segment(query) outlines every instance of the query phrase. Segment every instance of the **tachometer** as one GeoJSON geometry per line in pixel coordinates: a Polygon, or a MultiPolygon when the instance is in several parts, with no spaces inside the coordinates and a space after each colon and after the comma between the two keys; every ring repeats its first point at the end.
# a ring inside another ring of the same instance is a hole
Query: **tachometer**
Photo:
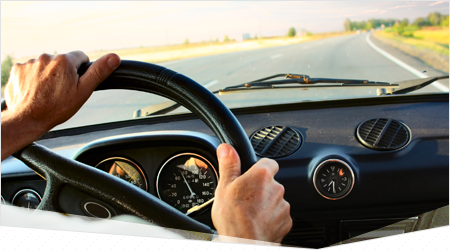
{"type": "Polygon", "coordinates": [[[130,160],[125,158],[117,157],[113,157],[102,161],[95,167],[97,168],[126,181],[144,190],[148,190],[147,183],[146,179],[142,170],[137,164],[130,160]]]}
{"type": "Polygon", "coordinates": [[[164,163],[158,174],[157,181],[157,190],[159,198],[185,214],[190,208],[204,203],[213,198],[217,183],[218,176],[216,171],[211,163],[202,156],[192,153],[182,153],[171,158],[164,163]]]}

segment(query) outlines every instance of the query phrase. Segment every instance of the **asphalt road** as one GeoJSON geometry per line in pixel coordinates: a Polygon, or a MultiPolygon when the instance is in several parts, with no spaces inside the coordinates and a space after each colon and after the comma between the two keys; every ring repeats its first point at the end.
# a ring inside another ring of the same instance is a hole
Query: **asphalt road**
{"type": "MultiPolygon", "coordinates": [[[[366,39],[368,39],[376,46],[421,72],[425,71],[430,76],[446,74],[430,68],[422,62],[377,41],[373,38],[368,38],[366,33],[336,37],[290,45],[200,57],[163,63],[161,65],[192,78],[212,91],[275,74],[286,73],[306,74],[313,78],[326,78],[363,79],[375,81],[393,82],[419,78],[409,71],[390,60],[371,47],[366,39]]],[[[95,92],[81,110],[67,122],[55,128],[56,129],[127,119],[131,119],[134,111],[149,105],[167,101],[167,99],[150,94],[133,91],[109,90],[95,92]]],[[[230,107],[250,106],[268,104],[354,97],[376,96],[376,88],[322,88],[320,89],[301,89],[294,91],[254,91],[243,94],[226,95],[218,97],[230,107]]],[[[419,92],[441,92],[443,91],[430,85],[419,92]]],[[[448,79],[439,82],[448,89],[448,79]]],[[[176,111],[183,111],[182,108],[176,111]]]]}

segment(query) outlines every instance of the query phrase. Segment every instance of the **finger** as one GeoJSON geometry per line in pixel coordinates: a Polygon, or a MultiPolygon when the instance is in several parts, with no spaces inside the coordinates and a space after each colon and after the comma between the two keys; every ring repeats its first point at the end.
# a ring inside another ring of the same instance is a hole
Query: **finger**
{"type": "Polygon", "coordinates": [[[274,160],[267,158],[262,158],[253,166],[255,167],[262,168],[266,168],[271,175],[274,176],[275,176],[279,169],[278,163],[274,160]]]}
{"type": "Polygon", "coordinates": [[[79,80],[79,89],[91,92],[94,91],[97,86],[103,81],[118,67],[120,63],[120,59],[118,55],[112,53],[103,56],[94,62],[92,64],[88,69],[85,74],[82,75],[79,80]]]}
{"type": "Polygon", "coordinates": [[[74,66],[77,71],[79,67],[80,67],[80,65],[84,63],[88,63],[90,61],[89,58],[84,52],[80,51],[73,51],[67,54],[66,55],[69,60],[74,66]]]}
{"type": "Polygon", "coordinates": [[[217,154],[219,165],[220,181],[224,183],[229,183],[241,175],[241,167],[240,160],[239,156],[234,148],[230,145],[224,143],[220,145],[217,149],[217,154]]]}

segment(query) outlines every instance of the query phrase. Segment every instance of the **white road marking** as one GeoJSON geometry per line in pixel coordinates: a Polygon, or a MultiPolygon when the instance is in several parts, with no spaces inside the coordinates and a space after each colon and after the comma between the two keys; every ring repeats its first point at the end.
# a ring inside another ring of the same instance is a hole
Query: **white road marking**
{"type": "Polygon", "coordinates": [[[203,87],[208,88],[218,83],[220,81],[216,80],[213,80],[203,85],[203,87]]]}
{"type": "Polygon", "coordinates": [[[274,55],[269,58],[274,59],[282,56],[282,54],[276,54],[274,55]]]}
{"type": "MultiPolygon", "coordinates": [[[[373,49],[392,61],[403,68],[420,78],[426,78],[430,76],[428,76],[419,71],[407,64],[381,49],[372,43],[369,38],[371,34],[369,33],[366,37],[366,41],[373,49]]],[[[444,85],[443,84],[436,81],[431,84],[432,85],[443,92],[449,92],[449,88],[444,85]]]]}

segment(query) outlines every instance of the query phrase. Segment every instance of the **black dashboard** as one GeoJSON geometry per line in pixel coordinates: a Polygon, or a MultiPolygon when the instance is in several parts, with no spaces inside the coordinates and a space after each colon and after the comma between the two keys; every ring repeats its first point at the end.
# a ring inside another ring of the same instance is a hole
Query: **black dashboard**
{"type": "MultiPolygon", "coordinates": [[[[294,227],[284,240],[283,244],[310,247],[323,247],[413,216],[448,205],[449,165],[449,113],[448,94],[432,95],[410,95],[344,100],[336,100],[277,105],[232,110],[249,137],[264,128],[277,125],[290,128],[299,134],[299,143],[289,155],[275,158],[281,167],[275,179],[285,186],[285,198],[290,204],[294,227]],[[397,121],[406,126],[408,134],[405,145],[393,150],[372,149],[359,141],[357,129],[360,124],[371,119],[383,119],[397,121]],[[342,162],[344,167],[326,166],[329,160],[342,162]],[[376,219],[376,223],[366,223],[376,219]]],[[[37,142],[64,156],[75,159],[94,167],[106,160],[113,159],[125,159],[137,168],[141,177],[123,177],[127,182],[146,183],[145,190],[160,198],[158,183],[161,170],[172,158],[181,154],[191,154],[209,164],[210,173],[196,172],[189,177],[190,171],[179,175],[172,173],[175,177],[167,185],[183,185],[183,180],[195,185],[195,193],[205,192],[202,202],[213,197],[207,192],[216,185],[214,173],[218,168],[215,151],[220,142],[206,125],[192,114],[170,115],[97,125],[50,132],[37,142]]],[[[9,158],[2,162],[2,198],[10,203],[20,190],[26,189],[35,191],[42,197],[46,182],[16,159],[9,158]]],[[[60,207],[68,213],[88,215],[80,204],[87,198],[79,194],[77,200],[60,201],[60,207]]],[[[192,214],[193,218],[212,227],[210,211],[206,208],[200,213],[192,214]]],[[[191,194],[179,203],[184,212],[198,204],[194,201],[187,202],[191,194]]],[[[110,208],[116,214],[124,213],[118,209],[110,208]]],[[[187,195],[173,192],[169,195],[187,195]]]]}

